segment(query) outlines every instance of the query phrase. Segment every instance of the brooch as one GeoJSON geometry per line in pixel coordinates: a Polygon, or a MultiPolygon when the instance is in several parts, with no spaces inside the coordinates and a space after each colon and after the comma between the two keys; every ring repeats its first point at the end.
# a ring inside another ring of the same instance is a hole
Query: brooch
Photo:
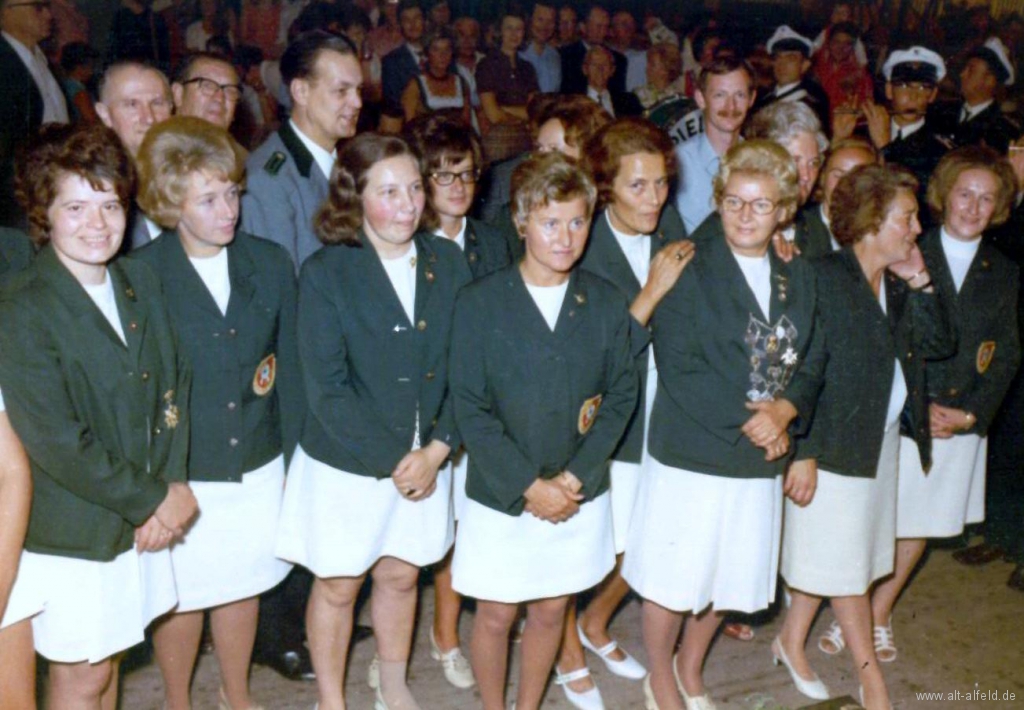
{"type": "Polygon", "coordinates": [[[163,413],[165,426],[169,429],[175,428],[179,422],[179,410],[174,401],[174,390],[168,390],[163,396],[163,400],[167,403],[163,413]]]}

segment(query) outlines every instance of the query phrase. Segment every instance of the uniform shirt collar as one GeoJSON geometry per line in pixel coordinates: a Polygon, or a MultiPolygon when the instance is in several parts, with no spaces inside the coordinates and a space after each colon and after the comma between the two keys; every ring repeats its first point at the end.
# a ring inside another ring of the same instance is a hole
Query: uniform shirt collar
{"type": "Polygon", "coordinates": [[[336,150],[328,152],[316,143],[300,130],[293,120],[289,118],[289,123],[295,134],[310,153],[325,177],[330,178],[337,155],[336,150]]]}

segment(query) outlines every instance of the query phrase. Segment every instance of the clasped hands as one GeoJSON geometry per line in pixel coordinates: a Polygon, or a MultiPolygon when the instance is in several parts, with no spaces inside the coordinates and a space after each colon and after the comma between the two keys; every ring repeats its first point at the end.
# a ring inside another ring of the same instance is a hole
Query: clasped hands
{"type": "Polygon", "coordinates": [[[436,481],[439,468],[447,458],[451,449],[447,444],[434,440],[425,447],[411,451],[402,458],[391,475],[392,481],[402,496],[408,500],[415,502],[429,498],[436,489],[436,481]]]}
{"type": "Polygon", "coordinates": [[[553,523],[565,522],[578,512],[580,503],[584,497],[580,492],[582,484],[576,476],[567,470],[552,479],[537,478],[524,493],[526,501],[525,511],[542,520],[553,523]]]}
{"type": "Polygon", "coordinates": [[[795,407],[786,399],[752,402],[746,403],[746,408],[755,413],[740,429],[755,446],[766,450],[765,461],[774,461],[788,453],[790,443],[787,428],[797,414],[795,407]]]}
{"type": "Polygon", "coordinates": [[[185,483],[170,483],[164,499],[149,518],[135,530],[135,547],[138,552],[152,552],[164,549],[175,541],[183,538],[189,525],[198,512],[198,504],[189,486],[185,483]]]}

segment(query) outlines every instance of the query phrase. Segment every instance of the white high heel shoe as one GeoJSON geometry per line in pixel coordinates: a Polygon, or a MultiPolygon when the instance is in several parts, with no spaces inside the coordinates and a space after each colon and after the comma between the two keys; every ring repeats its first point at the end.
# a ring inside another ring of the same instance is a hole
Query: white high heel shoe
{"type": "Polygon", "coordinates": [[[672,668],[677,688],[683,699],[687,710],[717,710],[717,705],[713,702],[708,693],[697,696],[692,696],[688,695],[678,674],[676,661],[677,655],[673,655],[672,664],[672,668]]]}
{"type": "Polygon", "coordinates": [[[773,663],[777,666],[781,664],[787,669],[795,686],[800,693],[812,699],[821,700],[826,700],[830,698],[829,690],[816,674],[810,679],[804,678],[797,673],[785,653],[780,638],[776,637],[771,646],[771,650],[773,657],[773,663]]]}

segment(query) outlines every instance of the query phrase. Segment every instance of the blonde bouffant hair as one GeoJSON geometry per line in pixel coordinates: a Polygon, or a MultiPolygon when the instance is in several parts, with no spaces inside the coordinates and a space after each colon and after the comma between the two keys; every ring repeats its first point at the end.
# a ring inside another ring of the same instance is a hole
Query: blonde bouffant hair
{"type": "Polygon", "coordinates": [[[181,211],[192,174],[205,173],[223,180],[241,184],[243,180],[247,153],[230,135],[226,130],[205,120],[194,117],[175,116],[150,128],[140,147],[137,159],[139,177],[138,204],[150,219],[167,229],[176,227],[181,218],[181,211]]]}

